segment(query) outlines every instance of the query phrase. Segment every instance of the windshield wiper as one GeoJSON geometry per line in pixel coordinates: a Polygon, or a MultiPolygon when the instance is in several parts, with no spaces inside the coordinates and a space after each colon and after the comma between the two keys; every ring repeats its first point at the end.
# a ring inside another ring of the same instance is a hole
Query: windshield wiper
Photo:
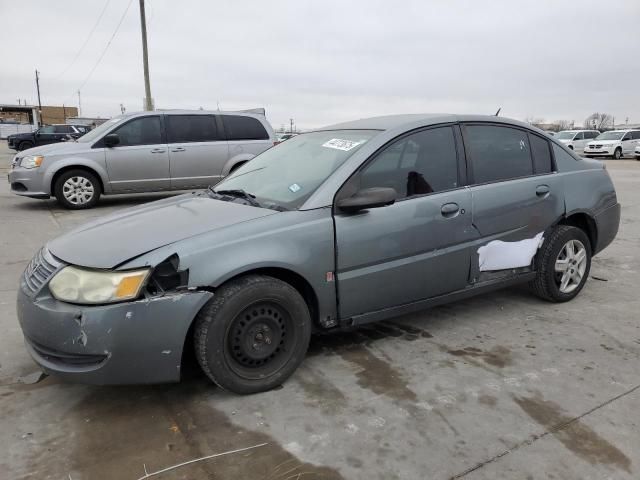
{"type": "Polygon", "coordinates": [[[255,196],[241,189],[214,190],[213,187],[209,186],[209,190],[214,193],[220,195],[226,195],[241,198],[246,201],[251,205],[257,207],[262,207],[262,205],[257,201],[255,196]]]}

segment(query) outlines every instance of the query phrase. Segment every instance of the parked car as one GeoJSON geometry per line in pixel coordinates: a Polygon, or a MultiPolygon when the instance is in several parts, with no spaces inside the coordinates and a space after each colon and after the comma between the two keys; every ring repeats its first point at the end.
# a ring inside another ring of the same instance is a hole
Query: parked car
{"type": "Polygon", "coordinates": [[[586,145],[592,140],[599,136],[601,133],[597,130],[564,130],[566,131],[561,131],[554,137],[563,143],[569,148],[578,152],[583,152],[586,145]]]}
{"type": "Polygon", "coordinates": [[[527,281],[536,295],[551,302],[567,302],[579,294],[588,278],[592,257],[612,242],[618,230],[620,211],[614,187],[602,162],[580,158],[560,142],[524,123],[495,116],[403,115],[358,120],[302,134],[264,152],[213,187],[124,210],[82,226],[48,243],[33,259],[22,276],[16,307],[29,353],[46,372],[74,381],[101,384],[152,383],[179,380],[184,349],[192,343],[199,364],[211,381],[235,393],[254,393],[282,385],[303,360],[312,332],[334,331],[373,322],[527,281]]]}
{"type": "Polygon", "coordinates": [[[197,111],[164,111],[127,114],[109,120],[74,142],[34,148],[15,156],[9,178],[12,192],[23,196],[48,199],[52,194],[66,208],[79,209],[95,207],[101,195],[203,188],[213,184],[275,143],[275,134],[263,115],[243,113],[197,111]]]}
{"type": "Polygon", "coordinates": [[[77,139],[89,131],[89,127],[82,125],[55,124],[53,125],[45,125],[32,132],[14,134],[7,137],[8,147],[14,150],[22,151],[28,149],[38,146],[61,142],[71,139],[77,139]]]}
{"type": "Polygon", "coordinates": [[[601,134],[593,141],[589,142],[585,148],[584,153],[588,158],[597,157],[609,157],[615,159],[619,159],[625,155],[633,155],[635,148],[640,142],[640,130],[633,130],[618,130],[608,131],[601,134]]]}
{"type": "Polygon", "coordinates": [[[638,144],[635,149],[634,151],[634,155],[636,160],[640,160],[640,144],[638,144]]]}

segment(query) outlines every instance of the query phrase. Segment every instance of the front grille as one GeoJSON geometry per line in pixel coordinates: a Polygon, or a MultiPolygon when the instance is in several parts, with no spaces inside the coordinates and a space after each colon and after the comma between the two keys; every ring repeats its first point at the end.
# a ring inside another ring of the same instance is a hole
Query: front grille
{"type": "Polygon", "coordinates": [[[37,354],[48,361],[67,366],[88,367],[98,365],[103,362],[108,358],[108,354],[76,354],[58,351],[42,345],[28,338],[27,340],[29,344],[37,354]]]}
{"type": "Polygon", "coordinates": [[[601,144],[597,144],[593,145],[589,145],[589,148],[593,149],[598,148],[602,148],[603,145],[601,144]]]}
{"type": "Polygon", "coordinates": [[[24,290],[32,296],[38,293],[41,289],[49,280],[57,270],[64,264],[53,257],[46,248],[42,248],[33,258],[27,266],[22,276],[24,290]]]}

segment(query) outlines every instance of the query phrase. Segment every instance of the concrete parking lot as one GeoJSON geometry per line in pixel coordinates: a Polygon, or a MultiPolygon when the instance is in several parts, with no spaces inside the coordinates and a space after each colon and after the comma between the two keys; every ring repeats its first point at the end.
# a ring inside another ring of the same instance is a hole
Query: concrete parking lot
{"type": "Polygon", "coordinates": [[[308,357],[290,381],[273,392],[241,397],[218,390],[196,371],[180,384],[131,387],[98,387],[66,384],[40,374],[25,350],[14,307],[19,275],[38,248],[50,239],[87,220],[164,195],[105,197],[97,209],[86,211],[64,211],[53,201],[30,200],[10,194],[5,178],[12,153],[0,142],[0,369],[0,479],[140,479],[154,472],[202,457],[253,447],[180,467],[151,477],[161,479],[256,479],[271,480],[352,479],[640,479],[640,294],[640,163],[633,160],[606,161],[623,207],[618,239],[592,262],[591,278],[577,299],[565,304],[544,303],[521,288],[502,291],[349,332],[313,338],[308,357]]]}

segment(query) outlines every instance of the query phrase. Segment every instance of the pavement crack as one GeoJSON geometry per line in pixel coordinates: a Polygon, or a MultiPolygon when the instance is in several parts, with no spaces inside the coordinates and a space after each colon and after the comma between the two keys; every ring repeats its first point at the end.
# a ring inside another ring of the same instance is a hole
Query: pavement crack
{"type": "Polygon", "coordinates": [[[540,434],[531,437],[523,441],[508,449],[503,451],[492,457],[480,462],[464,471],[450,477],[450,480],[455,480],[460,479],[473,472],[482,468],[487,465],[496,461],[503,457],[524,447],[526,447],[547,436],[556,432],[563,430],[576,422],[602,408],[640,389],[640,384],[628,390],[601,403],[580,415],[569,420],[558,424],[552,427],[540,434]]]}

